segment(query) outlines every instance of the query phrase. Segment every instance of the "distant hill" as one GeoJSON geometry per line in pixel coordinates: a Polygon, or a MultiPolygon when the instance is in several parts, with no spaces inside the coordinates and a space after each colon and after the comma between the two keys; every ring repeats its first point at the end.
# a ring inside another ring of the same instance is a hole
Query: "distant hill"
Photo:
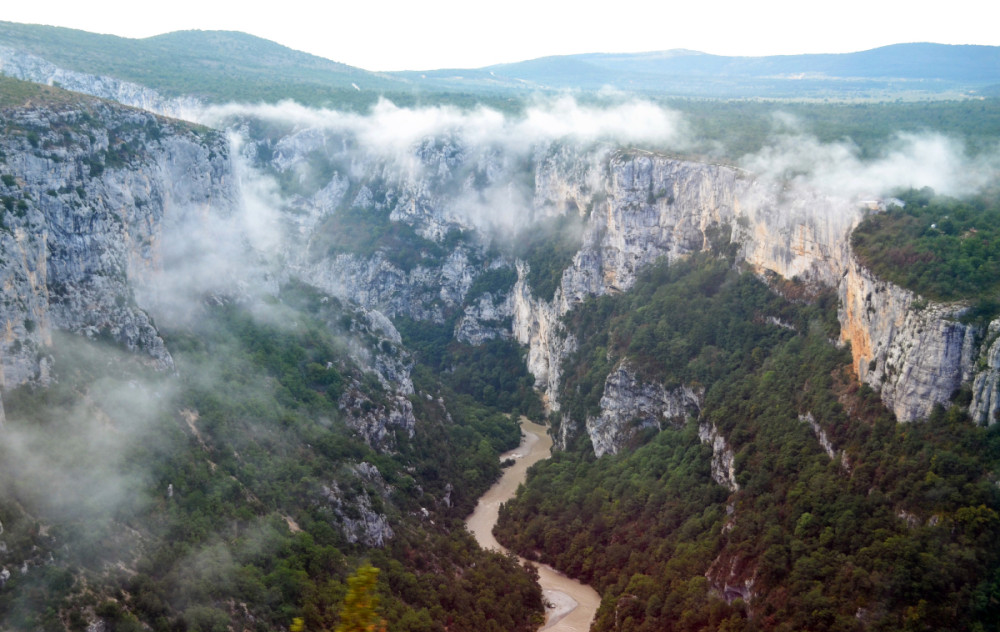
{"type": "Polygon", "coordinates": [[[398,73],[407,78],[418,78],[451,87],[477,85],[506,86],[510,88],[571,89],[593,90],[608,87],[629,91],[688,96],[749,96],[772,97],[833,96],[885,96],[904,93],[932,95],[950,93],[974,92],[1000,82],[1000,47],[915,43],[893,45],[856,53],[749,57],[727,57],[686,50],[614,54],[586,54],[548,57],[472,70],[451,70],[398,73]]]}
{"type": "Polygon", "coordinates": [[[258,37],[234,31],[180,31],[143,39],[133,39],[56,27],[0,22],[0,45],[36,55],[60,67],[90,74],[111,76],[151,87],[165,96],[193,95],[208,101],[277,101],[290,98],[311,105],[364,108],[384,94],[400,105],[445,102],[463,105],[487,102],[498,108],[516,108],[518,99],[526,93],[573,90],[592,91],[607,87],[646,95],[720,98],[857,98],[890,100],[902,97],[949,98],[965,95],[996,96],[1000,78],[1000,47],[927,44],[899,44],[856,53],[759,57],[725,57],[687,50],[616,54],[596,53],[548,57],[482,68],[376,73],[304,53],[258,37]]]}
{"type": "Polygon", "coordinates": [[[338,101],[351,92],[411,90],[407,81],[349,66],[295,50],[255,36],[233,31],[181,31],[143,39],[133,39],[56,27],[0,22],[0,44],[36,55],[66,69],[92,74],[112,76],[154,88],[166,96],[195,95],[210,101],[223,100],[272,101],[282,98],[296,98],[304,102],[319,103],[329,100],[338,101]]]}

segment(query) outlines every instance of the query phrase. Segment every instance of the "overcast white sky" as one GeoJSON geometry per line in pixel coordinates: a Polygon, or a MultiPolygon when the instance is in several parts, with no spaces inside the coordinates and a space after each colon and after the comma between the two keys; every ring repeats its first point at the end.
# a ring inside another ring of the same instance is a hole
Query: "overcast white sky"
{"type": "Polygon", "coordinates": [[[0,11],[0,20],[57,25],[129,37],[144,37],[181,29],[220,29],[244,31],[303,51],[370,70],[389,70],[475,67],[551,55],[590,52],[632,52],[684,48],[722,55],[761,55],[859,51],[892,43],[926,41],[942,43],[1000,45],[1000,3],[995,0],[954,0],[930,3],[917,0],[843,0],[816,4],[799,0],[635,0],[620,2],[581,0],[501,0],[493,3],[470,0],[327,0],[298,0],[223,2],[212,0],[175,0],[164,3],[139,3],[134,0],[10,0],[0,11]]]}

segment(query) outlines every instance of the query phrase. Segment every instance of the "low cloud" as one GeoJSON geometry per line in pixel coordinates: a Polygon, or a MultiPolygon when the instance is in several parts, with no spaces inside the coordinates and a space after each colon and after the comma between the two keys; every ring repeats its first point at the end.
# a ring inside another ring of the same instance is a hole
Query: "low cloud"
{"type": "Polygon", "coordinates": [[[900,133],[888,142],[881,154],[871,159],[862,158],[859,148],[850,142],[822,143],[812,136],[801,134],[778,136],[774,142],[758,152],[744,157],[741,161],[742,166],[755,173],[812,188],[823,194],[849,198],[861,195],[878,195],[900,188],[918,188],[928,186],[942,194],[958,196],[977,192],[998,179],[1000,162],[996,154],[972,157],[958,140],[936,133],[900,133]]]}
{"type": "Polygon", "coordinates": [[[571,96],[536,102],[519,115],[507,115],[487,107],[464,110],[448,105],[417,108],[402,108],[382,99],[366,114],[311,108],[293,102],[253,105],[231,104],[206,108],[197,118],[204,123],[221,127],[235,117],[251,117],[270,122],[345,134],[355,138],[361,150],[372,153],[393,154],[410,151],[418,143],[429,138],[449,137],[469,146],[493,145],[522,154],[541,142],[566,141],[586,143],[601,141],[663,145],[684,143],[686,128],[680,113],[643,101],[632,101],[609,107],[580,105],[571,96]]]}

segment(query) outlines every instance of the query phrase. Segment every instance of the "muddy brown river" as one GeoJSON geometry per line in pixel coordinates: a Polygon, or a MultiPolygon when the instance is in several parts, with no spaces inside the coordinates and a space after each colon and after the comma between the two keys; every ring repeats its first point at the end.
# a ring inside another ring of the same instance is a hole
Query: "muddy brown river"
{"type": "MultiPolygon", "coordinates": [[[[549,457],[552,444],[545,427],[522,418],[522,443],[518,448],[502,455],[503,459],[514,458],[514,465],[506,469],[501,479],[481,497],[475,510],[465,522],[482,548],[506,552],[491,533],[498,519],[500,504],[512,498],[519,484],[525,480],[527,470],[532,464],[549,457]]],[[[541,629],[550,632],[584,632],[589,630],[600,602],[598,594],[590,587],[567,577],[547,565],[535,564],[539,571],[539,580],[546,603],[546,621],[541,629]]]]}

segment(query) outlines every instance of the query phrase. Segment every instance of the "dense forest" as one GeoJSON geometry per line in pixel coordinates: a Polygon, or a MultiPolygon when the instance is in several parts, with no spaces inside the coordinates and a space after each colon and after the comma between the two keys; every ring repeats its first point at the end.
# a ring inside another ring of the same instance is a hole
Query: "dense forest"
{"type": "Polygon", "coordinates": [[[868,386],[859,386],[849,370],[849,354],[829,343],[836,327],[834,299],[824,292],[811,297],[789,281],[771,286],[717,258],[698,258],[647,270],[628,294],[592,299],[567,314],[566,324],[584,344],[567,360],[560,423],[576,426],[595,411],[603,380],[613,364],[627,358],[646,380],[701,385],[706,391],[701,419],[637,434],[631,449],[595,460],[585,433],[580,432],[576,446],[535,467],[519,496],[503,508],[497,536],[520,554],[547,562],[592,585],[605,596],[594,630],[991,630],[1000,616],[1000,559],[992,543],[1000,533],[1000,495],[993,479],[1000,462],[1000,430],[973,426],[958,405],[913,424],[899,425],[868,386]],[[710,473],[712,448],[699,441],[698,424],[714,426],[731,441],[738,489],[732,492],[715,482],[710,473]],[[820,445],[820,432],[831,445],[829,453],[820,445]]]}
{"type": "Polygon", "coordinates": [[[940,301],[966,300],[975,304],[972,316],[989,319],[1000,307],[1000,198],[991,193],[963,200],[936,195],[931,189],[900,191],[898,199],[886,212],[871,214],[852,232],[851,247],[861,263],[879,277],[911,290],[927,298],[940,301]]]}

